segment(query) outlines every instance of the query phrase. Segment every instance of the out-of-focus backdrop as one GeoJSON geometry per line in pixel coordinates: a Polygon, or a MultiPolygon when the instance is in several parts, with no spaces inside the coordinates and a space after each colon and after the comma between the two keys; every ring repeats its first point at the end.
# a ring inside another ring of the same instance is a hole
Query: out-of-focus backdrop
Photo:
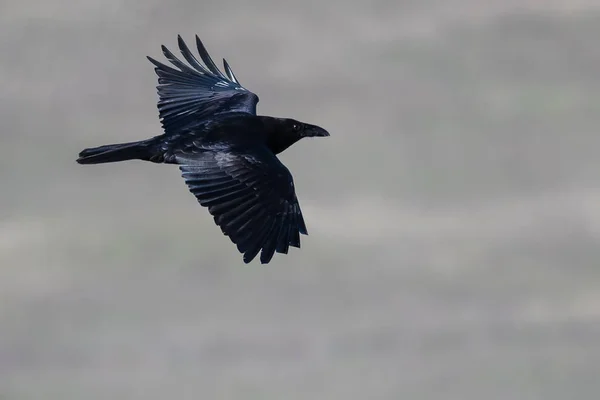
{"type": "Polygon", "coordinates": [[[233,1],[3,0],[0,9],[0,399],[289,399],[437,399],[534,400],[592,399],[600,396],[600,43],[600,4],[597,0],[313,1],[233,1]],[[176,49],[177,33],[191,42],[197,32],[215,59],[226,57],[243,84],[260,95],[259,113],[305,120],[328,128],[331,138],[302,141],[280,157],[293,173],[310,234],[287,256],[276,256],[270,265],[243,265],[240,255],[186,188],[177,167],[134,162],[87,167],[74,163],[82,148],[161,134],[156,107],[155,74],[145,55],[161,59],[160,44],[176,49]]]}

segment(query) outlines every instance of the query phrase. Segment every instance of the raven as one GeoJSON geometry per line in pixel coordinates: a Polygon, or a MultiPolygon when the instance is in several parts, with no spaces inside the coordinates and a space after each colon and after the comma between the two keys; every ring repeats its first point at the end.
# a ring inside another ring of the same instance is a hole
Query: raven
{"type": "Polygon", "coordinates": [[[292,119],[257,115],[255,108],[260,98],[240,84],[227,61],[223,59],[225,76],[216,65],[197,35],[196,45],[203,63],[199,62],[179,35],[178,46],[188,65],[176,57],[165,46],[161,47],[164,55],[176,69],[148,57],[158,76],[158,108],[164,134],[142,141],[106,145],[81,151],[77,160],[78,164],[93,164],[137,160],[178,165],[187,186],[202,206],[207,207],[215,222],[237,247],[245,263],[249,263],[261,252],[260,261],[264,264],[270,262],[275,252],[287,254],[289,246],[300,247],[300,234],[308,234],[295,191],[292,175],[276,156],[304,137],[329,137],[329,132],[320,127],[292,119]]]}

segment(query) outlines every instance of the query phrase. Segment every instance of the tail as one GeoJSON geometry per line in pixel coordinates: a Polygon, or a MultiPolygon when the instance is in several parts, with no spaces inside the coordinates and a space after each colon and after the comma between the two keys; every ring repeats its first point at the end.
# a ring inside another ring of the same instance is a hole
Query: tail
{"type": "Polygon", "coordinates": [[[138,142],[134,142],[119,144],[113,144],[92,148],[85,149],[79,153],[79,157],[76,161],[80,164],[94,164],[115,162],[138,159],[147,161],[151,159],[153,154],[149,141],[140,141],[138,142]]]}

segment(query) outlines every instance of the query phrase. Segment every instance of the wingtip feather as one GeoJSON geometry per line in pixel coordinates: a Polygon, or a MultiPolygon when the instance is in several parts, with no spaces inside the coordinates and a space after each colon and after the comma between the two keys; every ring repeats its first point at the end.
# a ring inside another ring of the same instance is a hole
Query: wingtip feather
{"type": "Polygon", "coordinates": [[[201,58],[211,72],[218,76],[226,79],[225,75],[220,71],[212,59],[208,51],[203,43],[200,39],[198,35],[195,35],[197,48],[201,58]]]}
{"type": "Polygon", "coordinates": [[[225,71],[230,80],[235,83],[239,83],[229,64],[228,63],[224,57],[223,59],[223,63],[225,71]]]}

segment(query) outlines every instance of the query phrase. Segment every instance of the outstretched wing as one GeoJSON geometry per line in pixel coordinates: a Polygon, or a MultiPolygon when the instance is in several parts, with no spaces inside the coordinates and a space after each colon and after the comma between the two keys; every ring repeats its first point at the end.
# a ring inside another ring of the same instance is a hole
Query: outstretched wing
{"type": "Polygon", "coordinates": [[[252,149],[236,152],[223,152],[205,151],[180,153],[175,156],[186,183],[201,205],[207,207],[222,232],[236,244],[239,251],[244,254],[244,262],[249,263],[261,252],[260,263],[269,263],[275,251],[287,254],[289,246],[300,247],[300,233],[308,234],[294,189],[293,179],[288,169],[265,147],[256,147],[252,149]]]}
{"type": "Polygon", "coordinates": [[[275,252],[287,254],[289,246],[300,247],[300,233],[308,235],[294,189],[292,176],[287,168],[266,148],[260,147],[242,152],[221,152],[181,153],[177,155],[177,162],[187,185],[200,204],[206,207],[223,233],[230,238],[244,256],[244,263],[251,262],[262,249],[260,260],[263,264],[269,263],[275,252]]]}
{"type": "Polygon", "coordinates": [[[159,96],[158,108],[163,127],[167,134],[179,131],[212,115],[233,112],[242,112],[256,115],[256,106],[259,100],[257,95],[241,86],[226,60],[223,59],[226,76],[221,72],[214,63],[200,39],[196,35],[196,43],[199,54],[204,64],[200,63],[192,53],[180,36],[178,36],[178,45],[183,56],[189,65],[176,58],[165,46],[161,47],[164,55],[176,68],[165,65],[148,56],[148,58],[155,66],[155,71],[159,78],[157,88],[159,96]]]}

